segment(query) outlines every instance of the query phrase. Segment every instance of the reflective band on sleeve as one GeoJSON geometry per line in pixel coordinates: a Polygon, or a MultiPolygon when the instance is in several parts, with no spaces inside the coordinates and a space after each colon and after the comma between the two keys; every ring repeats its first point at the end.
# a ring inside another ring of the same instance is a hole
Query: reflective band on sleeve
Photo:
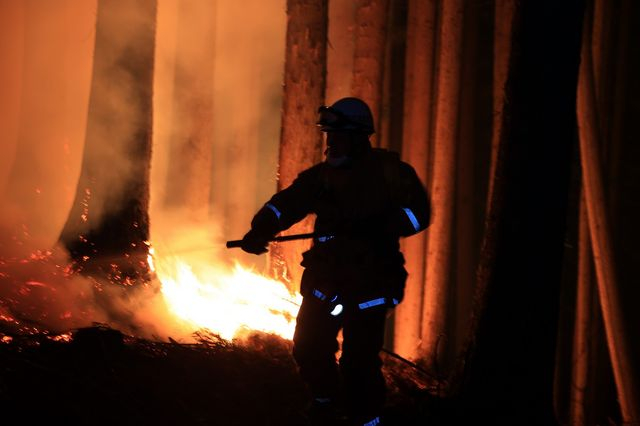
{"type": "Polygon", "coordinates": [[[398,305],[399,304],[399,300],[395,298],[393,298],[392,301],[394,305],[398,305]]]}
{"type": "Polygon", "coordinates": [[[334,238],[334,236],[333,235],[329,235],[327,236],[321,236],[317,238],[317,241],[323,243],[329,240],[334,238]]]}
{"type": "Polygon", "coordinates": [[[320,291],[316,289],[313,290],[313,295],[319,299],[323,301],[327,299],[327,296],[323,293],[320,291]]]}
{"type": "Polygon", "coordinates": [[[265,204],[265,206],[271,210],[275,213],[277,218],[279,219],[281,215],[281,213],[273,204],[269,203],[265,204]]]}
{"type": "Polygon", "coordinates": [[[419,222],[413,212],[408,208],[403,208],[404,211],[411,222],[413,226],[415,231],[417,232],[420,230],[420,226],[419,222]]]}
{"type": "Polygon", "coordinates": [[[380,425],[380,417],[376,417],[370,421],[366,422],[363,426],[375,426],[380,425]]]}
{"type": "Polygon", "coordinates": [[[375,306],[382,305],[386,303],[386,299],[383,297],[364,302],[358,305],[361,310],[362,310],[375,306]]]}

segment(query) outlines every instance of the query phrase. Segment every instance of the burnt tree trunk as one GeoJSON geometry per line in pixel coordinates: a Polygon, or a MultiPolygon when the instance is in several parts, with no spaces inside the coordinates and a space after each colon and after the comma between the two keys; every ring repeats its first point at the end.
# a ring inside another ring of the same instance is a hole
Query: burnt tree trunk
{"type": "Polygon", "coordinates": [[[208,218],[209,202],[211,187],[211,177],[213,122],[214,40],[215,2],[181,2],[178,6],[176,61],[172,122],[171,153],[169,160],[165,200],[166,207],[184,210],[185,218],[200,222],[208,218]]]}
{"type": "Polygon", "coordinates": [[[501,141],[496,157],[495,178],[488,212],[470,336],[462,361],[466,363],[464,379],[458,382],[461,400],[461,416],[465,422],[511,424],[554,424],[553,401],[553,378],[558,302],[561,277],[566,212],[572,149],[576,135],[576,93],[583,5],[580,1],[565,2],[540,1],[519,3],[515,10],[513,43],[507,82],[501,141]]]}
{"type": "MultiPolygon", "coordinates": [[[[436,16],[436,6],[435,1],[410,0],[408,7],[405,90],[402,151],[402,158],[413,166],[419,178],[426,187],[429,180],[431,135],[433,110],[433,86],[436,16]]],[[[422,301],[425,278],[425,267],[428,232],[423,232],[402,241],[402,250],[405,256],[407,270],[409,274],[406,285],[404,301],[396,308],[394,316],[394,350],[402,356],[412,359],[417,359],[421,333],[421,323],[422,301]]]]}
{"type": "Polygon", "coordinates": [[[435,107],[434,138],[433,180],[431,184],[431,197],[433,205],[433,222],[429,229],[428,255],[426,261],[426,284],[423,296],[423,305],[420,356],[427,365],[433,368],[442,360],[447,313],[450,279],[450,267],[453,253],[452,246],[452,238],[455,211],[456,165],[460,103],[463,30],[463,0],[450,0],[442,3],[442,7],[438,49],[438,64],[436,78],[437,83],[435,107]]]}
{"type": "MultiPolygon", "coordinates": [[[[356,0],[356,32],[353,71],[352,90],[352,95],[360,98],[368,104],[372,111],[376,128],[380,129],[380,122],[382,103],[382,96],[384,81],[384,76],[387,23],[387,15],[389,8],[389,0],[356,0]]],[[[373,146],[388,147],[388,141],[382,141],[375,133],[371,138],[373,146]]]]}
{"type": "MultiPolygon", "coordinates": [[[[284,80],[284,89],[278,177],[278,191],[290,185],[300,172],[321,160],[323,142],[321,133],[316,126],[317,116],[317,108],[324,103],[326,67],[326,46],[328,5],[326,0],[288,0],[287,5],[288,19],[286,41],[284,80]]],[[[270,257],[272,274],[290,283],[290,287],[298,288],[302,271],[300,264],[302,252],[309,248],[310,243],[306,241],[273,244],[270,257]]],[[[311,231],[312,220],[308,218],[283,233],[284,235],[311,231]]]]}
{"type": "Polygon", "coordinates": [[[86,273],[96,273],[113,281],[129,283],[138,278],[146,278],[149,229],[148,209],[149,197],[149,173],[151,154],[152,98],[156,4],[155,0],[100,0],[98,4],[94,61],[85,147],[80,178],[75,199],[60,238],[81,270],[86,273]]]}

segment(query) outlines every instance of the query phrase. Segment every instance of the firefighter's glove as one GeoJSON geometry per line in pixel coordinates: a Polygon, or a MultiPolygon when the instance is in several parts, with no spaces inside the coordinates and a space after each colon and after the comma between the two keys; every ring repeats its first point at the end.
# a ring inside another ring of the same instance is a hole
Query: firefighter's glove
{"type": "Polygon", "coordinates": [[[246,252],[252,254],[259,255],[267,252],[268,251],[267,247],[270,240],[262,234],[252,229],[243,237],[241,245],[241,249],[246,252]]]}

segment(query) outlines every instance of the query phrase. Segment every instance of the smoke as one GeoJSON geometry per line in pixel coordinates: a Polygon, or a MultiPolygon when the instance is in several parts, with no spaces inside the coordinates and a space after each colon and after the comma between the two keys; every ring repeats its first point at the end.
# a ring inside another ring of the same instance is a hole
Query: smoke
{"type": "MultiPolygon", "coordinates": [[[[186,336],[190,332],[168,313],[157,280],[137,288],[114,287],[71,272],[69,255],[57,243],[75,197],[83,159],[85,141],[92,137],[94,149],[86,161],[109,165],[104,176],[94,176],[90,215],[96,220],[111,206],[117,206],[118,195],[135,167],[127,145],[137,124],[135,100],[130,97],[132,83],[127,74],[112,74],[108,80],[93,81],[97,0],[21,1],[0,2],[0,110],[0,190],[2,205],[0,212],[0,310],[22,322],[59,332],[100,322],[143,337],[186,336]],[[129,119],[114,121],[93,119],[92,134],[87,134],[90,97],[98,93],[105,108],[129,119]]],[[[168,207],[162,200],[172,197],[166,186],[175,118],[194,113],[176,110],[175,98],[182,88],[174,77],[177,68],[190,62],[189,51],[176,54],[178,0],[158,0],[153,107],[153,161],[151,171],[151,234],[156,256],[187,256],[194,265],[229,265],[238,260],[250,266],[264,267],[264,259],[224,249],[224,240],[240,238],[248,228],[252,215],[276,188],[276,179],[286,22],[285,1],[269,2],[254,0],[240,4],[217,1],[212,39],[202,39],[201,33],[179,28],[189,44],[213,47],[214,62],[211,103],[210,173],[188,184],[210,186],[207,216],[194,218],[187,207],[168,207]]],[[[131,16],[131,25],[122,26],[112,35],[114,51],[101,53],[103,60],[116,59],[129,30],[135,31],[136,16],[131,16]]],[[[198,13],[198,2],[190,2],[191,8],[181,8],[181,13],[198,13]]]]}
{"type": "Polygon", "coordinates": [[[0,147],[2,155],[0,155],[0,195],[4,192],[12,162],[14,158],[18,135],[18,126],[20,106],[20,90],[22,83],[22,72],[24,33],[22,22],[24,21],[24,11],[17,2],[6,2],[0,2],[0,64],[0,92],[2,96],[0,100],[0,147]]]}
{"type": "MultiPolygon", "coordinates": [[[[12,1],[0,3],[0,38],[1,72],[8,79],[0,78],[0,124],[0,156],[3,168],[1,199],[2,204],[1,225],[25,246],[24,255],[32,248],[48,247],[55,243],[72,202],[79,173],[86,122],[95,20],[95,1],[65,0],[60,2],[12,1]]],[[[3,242],[3,252],[7,244],[3,242]]]]}
{"type": "Polygon", "coordinates": [[[145,285],[130,288],[117,285],[109,285],[73,272],[70,260],[64,248],[57,246],[47,250],[36,250],[28,258],[3,258],[0,263],[0,317],[3,321],[3,329],[12,324],[15,332],[29,332],[33,330],[46,330],[53,333],[59,333],[96,324],[104,324],[129,334],[150,339],[167,341],[168,337],[188,340],[194,330],[182,324],[169,314],[157,280],[145,285]]]}
{"type": "MultiPolygon", "coordinates": [[[[211,174],[199,177],[209,182],[191,182],[197,186],[206,186],[210,188],[207,218],[217,226],[219,241],[241,238],[248,229],[252,216],[276,189],[278,154],[286,24],[285,1],[269,2],[254,0],[243,2],[216,2],[215,7],[208,4],[193,2],[188,9],[179,1],[161,0],[158,5],[158,11],[154,92],[154,150],[153,154],[151,208],[152,241],[161,233],[158,220],[165,216],[176,218],[175,226],[181,227],[190,215],[174,214],[165,201],[177,195],[165,185],[170,175],[173,147],[181,142],[175,138],[176,118],[194,115],[190,110],[177,110],[177,105],[190,105],[186,102],[176,102],[176,96],[191,96],[184,92],[186,84],[175,76],[179,68],[197,70],[193,65],[201,63],[204,49],[214,55],[212,74],[198,77],[211,79],[212,92],[210,101],[212,105],[209,148],[211,174]],[[211,12],[215,14],[211,39],[203,39],[204,30],[198,31],[198,25],[180,26],[181,22],[202,22],[194,15],[211,12]],[[178,49],[182,45],[200,46],[200,49],[178,49]]],[[[219,254],[224,259],[234,258],[259,269],[264,267],[265,257],[257,257],[233,251],[219,254]]]]}

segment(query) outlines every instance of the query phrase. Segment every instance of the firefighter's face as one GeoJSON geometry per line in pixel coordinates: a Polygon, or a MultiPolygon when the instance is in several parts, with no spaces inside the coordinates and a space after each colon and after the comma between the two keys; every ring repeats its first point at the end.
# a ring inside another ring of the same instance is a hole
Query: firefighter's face
{"type": "Polygon", "coordinates": [[[343,131],[330,131],[326,133],[326,140],[327,148],[326,155],[331,158],[339,158],[348,157],[350,153],[351,149],[351,144],[352,136],[349,132],[343,131]]]}

